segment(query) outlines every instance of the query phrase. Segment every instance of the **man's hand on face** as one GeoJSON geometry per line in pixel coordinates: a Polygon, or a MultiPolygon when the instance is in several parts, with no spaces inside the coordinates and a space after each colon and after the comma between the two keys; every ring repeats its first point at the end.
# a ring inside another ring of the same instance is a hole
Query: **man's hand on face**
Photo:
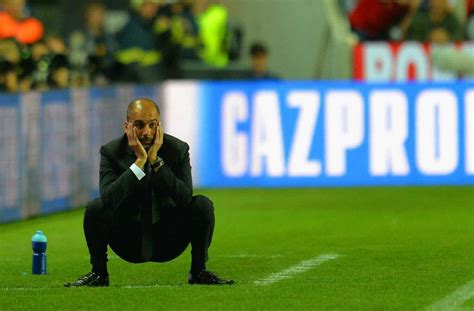
{"type": "Polygon", "coordinates": [[[137,157],[137,159],[135,162],[136,165],[143,169],[147,160],[148,156],[146,150],[138,139],[137,130],[131,122],[126,122],[125,124],[125,128],[128,140],[128,144],[129,146],[133,151],[137,157]]]}
{"type": "Polygon", "coordinates": [[[155,163],[157,160],[157,154],[163,143],[163,141],[164,131],[160,121],[153,145],[152,145],[147,154],[150,165],[155,163]]]}

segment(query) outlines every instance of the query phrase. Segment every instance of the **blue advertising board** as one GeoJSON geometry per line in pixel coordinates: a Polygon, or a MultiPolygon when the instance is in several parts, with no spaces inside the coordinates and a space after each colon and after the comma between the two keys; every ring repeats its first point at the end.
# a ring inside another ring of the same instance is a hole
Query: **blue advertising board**
{"type": "Polygon", "coordinates": [[[186,81],[147,86],[126,86],[0,95],[0,223],[80,206],[99,195],[99,147],[122,134],[126,108],[131,99],[142,97],[155,98],[160,106],[165,131],[189,143],[195,187],[299,187],[401,185],[474,185],[474,85],[468,82],[448,83],[424,83],[378,84],[347,82],[200,82],[186,81]]]}
{"type": "Polygon", "coordinates": [[[414,185],[465,185],[474,183],[474,85],[466,82],[462,83],[435,84],[431,83],[375,84],[348,82],[206,82],[199,85],[198,111],[197,160],[198,166],[194,172],[201,187],[294,187],[327,186],[414,185]]]}
{"type": "Polygon", "coordinates": [[[101,145],[123,134],[123,124],[127,105],[133,98],[142,97],[156,98],[159,89],[157,85],[142,86],[123,85],[109,88],[74,89],[20,94],[0,94],[0,223],[68,209],[83,205],[91,199],[99,196],[99,164],[100,160],[99,149],[101,145]]]}

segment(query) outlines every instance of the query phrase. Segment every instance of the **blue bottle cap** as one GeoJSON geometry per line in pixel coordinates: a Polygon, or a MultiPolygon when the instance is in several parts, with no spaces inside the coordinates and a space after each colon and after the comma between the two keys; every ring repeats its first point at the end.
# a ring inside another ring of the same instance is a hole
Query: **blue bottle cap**
{"type": "Polygon", "coordinates": [[[32,241],[35,242],[47,242],[47,238],[43,233],[41,230],[37,230],[35,234],[32,238],[32,241]]]}

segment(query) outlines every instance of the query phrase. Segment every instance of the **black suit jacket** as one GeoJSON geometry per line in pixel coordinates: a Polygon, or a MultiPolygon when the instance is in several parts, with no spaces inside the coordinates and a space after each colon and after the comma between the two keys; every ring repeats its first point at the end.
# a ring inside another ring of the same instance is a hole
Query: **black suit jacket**
{"type": "Polygon", "coordinates": [[[163,143],[158,153],[165,163],[158,171],[147,175],[139,181],[135,175],[129,167],[136,161],[136,156],[128,145],[128,140],[126,135],[116,139],[101,147],[100,152],[101,156],[100,167],[100,191],[102,202],[106,209],[112,210],[114,215],[124,221],[133,219],[138,220],[141,206],[147,204],[151,206],[151,191],[154,191],[159,201],[159,210],[160,215],[174,209],[185,207],[191,200],[193,192],[189,151],[189,147],[185,142],[165,133],[163,143]]]}

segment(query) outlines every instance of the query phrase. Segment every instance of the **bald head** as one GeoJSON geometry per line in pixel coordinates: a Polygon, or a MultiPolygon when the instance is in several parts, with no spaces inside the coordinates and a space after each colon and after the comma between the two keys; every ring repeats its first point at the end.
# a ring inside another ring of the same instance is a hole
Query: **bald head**
{"type": "Polygon", "coordinates": [[[132,123],[133,129],[142,145],[147,151],[152,146],[156,136],[156,134],[161,125],[159,108],[152,100],[145,98],[141,98],[131,102],[127,109],[127,120],[124,124],[124,131],[127,132],[127,129],[132,123]]]}
{"type": "Polygon", "coordinates": [[[139,114],[145,113],[148,114],[153,114],[155,111],[158,117],[160,115],[160,111],[158,105],[150,99],[146,98],[141,98],[139,99],[134,100],[128,105],[127,112],[127,116],[126,114],[127,121],[128,121],[132,120],[134,115],[139,114]]]}

